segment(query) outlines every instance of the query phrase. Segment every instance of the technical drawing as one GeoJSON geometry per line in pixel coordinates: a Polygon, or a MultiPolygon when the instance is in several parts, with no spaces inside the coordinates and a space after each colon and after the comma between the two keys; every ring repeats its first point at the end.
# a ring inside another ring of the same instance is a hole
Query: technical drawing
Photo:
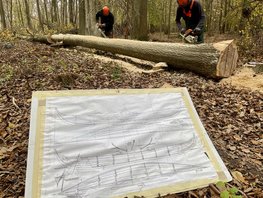
{"type": "Polygon", "coordinates": [[[51,197],[68,198],[111,197],[120,195],[130,192],[136,192],[158,187],[200,178],[216,178],[217,174],[208,158],[198,137],[186,106],[179,93],[171,93],[167,94],[159,94],[111,96],[98,96],[51,98],[47,98],[45,117],[45,123],[43,157],[43,172],[41,197],[46,198],[51,197]]]}

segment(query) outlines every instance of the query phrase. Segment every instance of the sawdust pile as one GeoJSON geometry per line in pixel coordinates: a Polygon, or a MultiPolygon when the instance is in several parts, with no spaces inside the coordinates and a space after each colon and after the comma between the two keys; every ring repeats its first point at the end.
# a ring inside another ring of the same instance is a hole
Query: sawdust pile
{"type": "Polygon", "coordinates": [[[226,79],[224,79],[220,82],[223,83],[227,83],[237,87],[238,88],[246,88],[252,90],[257,90],[263,92],[263,73],[259,73],[257,74],[252,68],[244,67],[243,67],[236,72],[236,74],[226,79]]]}

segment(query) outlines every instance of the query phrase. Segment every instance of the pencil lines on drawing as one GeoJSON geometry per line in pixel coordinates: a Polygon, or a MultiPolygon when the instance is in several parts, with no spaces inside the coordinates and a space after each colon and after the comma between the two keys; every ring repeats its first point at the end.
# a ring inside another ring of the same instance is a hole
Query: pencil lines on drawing
{"type": "Polygon", "coordinates": [[[156,112],[152,112],[150,111],[142,113],[143,112],[121,112],[115,113],[107,114],[100,113],[96,114],[92,114],[92,116],[86,116],[86,119],[84,116],[74,115],[68,115],[64,114],[58,110],[59,109],[55,107],[55,112],[57,117],[61,120],[72,125],[85,125],[89,126],[94,125],[109,123],[111,123],[115,124],[116,122],[119,124],[125,123],[126,124],[143,124],[141,123],[149,124],[153,124],[153,123],[157,124],[162,121],[157,122],[159,121],[157,120],[162,120],[166,118],[167,121],[174,121],[174,119],[168,119],[176,115],[181,119],[182,123],[184,122],[185,118],[186,117],[181,117],[182,112],[186,112],[188,110],[184,107],[179,108],[181,109],[163,109],[156,115],[154,121],[151,117],[147,116],[147,114],[158,113],[156,112]],[[128,118],[133,118],[131,119],[126,119],[128,118]],[[141,116],[146,116],[147,117],[143,117],[141,116]]]}
{"type": "Polygon", "coordinates": [[[135,140],[126,144],[127,145],[122,147],[120,146],[116,146],[113,142],[112,144],[113,148],[106,153],[98,155],[91,155],[85,156],[84,154],[80,159],[80,155],[75,159],[70,158],[60,153],[59,153],[56,147],[58,146],[55,142],[54,147],[55,145],[54,152],[62,167],[68,166],[77,162],[81,160],[88,162],[85,164],[89,164],[90,168],[96,168],[98,167],[105,168],[109,166],[113,166],[127,163],[132,162],[136,162],[144,160],[151,160],[157,158],[157,157],[161,159],[165,157],[166,158],[171,158],[175,156],[182,155],[192,150],[199,148],[199,143],[194,135],[190,140],[183,143],[162,147],[156,147],[156,143],[154,143],[152,139],[144,145],[137,144],[135,140]]]}
{"type": "MultiPolygon", "coordinates": [[[[204,164],[195,164],[179,163],[177,158],[184,155],[189,151],[195,150],[195,137],[193,141],[183,153],[181,150],[174,151],[175,147],[158,148],[149,148],[145,147],[144,149],[136,150],[127,150],[116,148],[114,148],[115,152],[106,155],[96,156],[90,156],[86,157],[78,155],[77,160],[71,161],[65,167],[65,160],[59,162],[62,163],[61,170],[63,170],[61,175],[56,177],[55,179],[57,183],[61,183],[61,193],[70,194],[77,190],[84,193],[90,188],[99,188],[105,186],[111,186],[115,188],[117,187],[132,185],[130,184],[143,185],[148,180],[156,178],[161,176],[165,177],[172,174],[182,173],[185,171],[196,171],[205,169],[204,164]],[[80,175],[90,175],[85,173],[92,170],[100,173],[90,177],[83,177],[80,175]],[[79,177],[83,180],[76,185],[71,186],[66,182],[74,180],[78,181],[79,177]]],[[[135,142],[133,141],[131,148],[135,145],[135,142]]],[[[57,151],[55,155],[60,155],[57,151]]]]}
{"type": "Polygon", "coordinates": [[[111,143],[114,149],[116,149],[116,151],[125,152],[129,152],[135,150],[133,149],[137,149],[138,151],[138,149],[143,150],[148,147],[151,146],[153,146],[154,145],[153,140],[153,139],[152,137],[148,143],[144,145],[140,145],[136,143],[136,140],[132,140],[132,142],[128,142],[127,144],[122,147],[123,146],[117,146],[113,143],[111,143]]]}
{"type": "Polygon", "coordinates": [[[192,150],[197,148],[195,144],[195,140],[188,145],[185,145],[185,147],[175,146],[169,146],[161,148],[154,148],[144,149],[132,151],[123,150],[116,149],[117,152],[114,152],[109,154],[97,156],[89,156],[88,158],[91,164],[91,167],[98,167],[97,164],[99,164],[99,167],[104,167],[112,165],[124,164],[130,162],[134,162],[142,160],[149,160],[157,158],[157,157],[161,159],[164,157],[167,158],[171,158],[175,156],[182,155],[192,150]]]}
{"type": "Polygon", "coordinates": [[[203,171],[208,167],[204,164],[197,165],[173,163],[149,161],[150,162],[139,163],[131,165],[124,166],[102,172],[101,173],[85,179],[82,181],[76,184],[67,185],[67,188],[62,189],[60,193],[68,194],[75,193],[77,189],[84,194],[91,189],[101,188],[105,187],[110,188],[115,188],[126,187],[134,184],[138,185],[142,185],[150,180],[152,181],[161,177],[170,177],[173,175],[178,173],[183,174],[187,172],[196,171],[203,171]]]}
{"type": "MultiPolygon", "coordinates": [[[[107,122],[106,118],[103,124],[97,125],[84,126],[78,125],[66,126],[73,131],[79,131],[72,134],[65,134],[63,139],[60,139],[57,143],[77,142],[78,143],[88,141],[115,139],[119,138],[130,137],[141,136],[145,134],[163,134],[171,133],[179,135],[178,133],[184,134],[189,131],[193,131],[193,127],[189,118],[171,119],[173,118],[161,118],[163,119],[153,120],[151,124],[143,120],[145,122],[143,125],[148,127],[141,127],[142,123],[138,124],[136,119],[131,120],[133,121],[128,120],[114,124],[110,122],[107,122]],[[69,139],[66,138],[69,137],[69,139]]],[[[58,123],[60,119],[61,121],[61,117],[58,117],[58,123]]],[[[143,122],[140,119],[139,122],[143,122]]]]}

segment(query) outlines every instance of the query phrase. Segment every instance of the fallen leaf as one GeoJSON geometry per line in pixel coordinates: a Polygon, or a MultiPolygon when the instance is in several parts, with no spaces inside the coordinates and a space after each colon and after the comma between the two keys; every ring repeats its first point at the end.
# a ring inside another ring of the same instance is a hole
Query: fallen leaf
{"type": "Polygon", "coordinates": [[[250,153],[250,150],[248,149],[242,148],[241,150],[245,153],[250,153]]]}
{"type": "Polygon", "coordinates": [[[8,126],[10,129],[14,129],[16,126],[16,125],[10,122],[9,122],[8,126]]]}
{"type": "Polygon", "coordinates": [[[245,189],[244,192],[247,193],[253,190],[253,187],[252,187],[245,189]]]}
{"type": "Polygon", "coordinates": [[[167,83],[164,83],[162,87],[160,88],[174,88],[171,84],[167,83]]]}
{"type": "Polygon", "coordinates": [[[252,144],[256,145],[260,145],[260,142],[256,140],[251,140],[252,144]]]}
{"type": "Polygon", "coordinates": [[[243,139],[238,135],[234,135],[234,139],[237,141],[241,141],[243,139]]]}
{"type": "Polygon", "coordinates": [[[229,146],[229,148],[231,151],[235,151],[236,150],[236,146],[229,146]]]}
{"type": "Polygon", "coordinates": [[[234,178],[235,179],[240,182],[247,184],[247,182],[243,176],[241,172],[237,171],[235,171],[231,172],[231,173],[234,178]]]}
{"type": "Polygon", "coordinates": [[[252,163],[259,164],[257,165],[262,166],[262,162],[258,160],[252,159],[250,160],[254,162],[252,163]]]}

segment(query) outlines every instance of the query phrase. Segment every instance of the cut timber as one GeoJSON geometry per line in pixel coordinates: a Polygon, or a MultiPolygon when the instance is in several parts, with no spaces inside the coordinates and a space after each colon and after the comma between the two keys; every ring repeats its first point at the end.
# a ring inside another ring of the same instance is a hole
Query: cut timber
{"type": "MultiPolygon", "coordinates": [[[[235,70],[238,57],[237,50],[233,40],[229,40],[212,44],[200,44],[196,45],[177,43],[170,43],[150,42],[121,39],[112,39],[89,36],[67,34],[51,35],[52,42],[63,42],[64,45],[81,46],[125,55],[155,62],[165,62],[170,66],[176,68],[188,70],[195,72],[208,77],[217,78],[222,78],[231,76],[235,70]]],[[[32,40],[38,41],[47,42],[47,37],[36,37],[32,40]]]]}

